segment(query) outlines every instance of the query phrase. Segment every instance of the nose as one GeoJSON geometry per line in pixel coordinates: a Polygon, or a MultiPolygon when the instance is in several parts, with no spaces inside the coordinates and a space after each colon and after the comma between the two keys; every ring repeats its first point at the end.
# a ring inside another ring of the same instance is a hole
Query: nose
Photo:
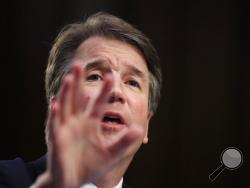
{"type": "Polygon", "coordinates": [[[113,85],[111,89],[110,94],[108,101],[109,103],[113,103],[118,102],[123,104],[124,102],[125,104],[125,96],[124,92],[122,88],[122,81],[121,83],[120,79],[116,78],[116,80],[114,77],[114,80],[113,85]]]}

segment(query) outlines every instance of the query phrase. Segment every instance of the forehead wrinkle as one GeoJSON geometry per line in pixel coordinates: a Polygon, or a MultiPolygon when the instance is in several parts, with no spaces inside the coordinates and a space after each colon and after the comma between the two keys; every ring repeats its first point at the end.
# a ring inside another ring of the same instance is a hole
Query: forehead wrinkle
{"type": "Polygon", "coordinates": [[[119,61],[119,58],[113,57],[115,58],[105,57],[98,57],[96,58],[95,58],[86,63],[85,69],[88,71],[89,70],[97,68],[108,69],[112,69],[118,72],[120,71],[128,73],[139,77],[143,79],[144,80],[146,80],[147,76],[147,74],[145,71],[141,70],[133,64],[125,61],[119,61]],[[111,60],[114,59],[116,60],[111,60]],[[123,67],[125,68],[120,68],[123,67]],[[126,71],[123,71],[124,70],[126,71]]]}
{"type": "MultiPolygon", "coordinates": [[[[116,68],[112,62],[108,60],[108,63],[106,63],[104,59],[96,59],[91,61],[87,63],[86,63],[85,67],[86,71],[88,71],[99,68],[107,72],[112,71],[109,69],[112,69],[116,71],[119,71],[118,65],[116,68]]],[[[147,77],[145,73],[133,65],[129,64],[128,64],[124,62],[122,65],[125,68],[123,72],[125,72],[125,74],[127,74],[131,75],[136,76],[146,81],[148,79],[146,79],[147,77]]]]}
{"type": "MultiPolygon", "coordinates": [[[[78,54],[77,52],[78,58],[80,55],[80,59],[85,60],[86,60],[87,64],[91,63],[92,62],[99,62],[99,67],[104,66],[100,64],[103,63],[107,65],[108,65],[110,69],[112,69],[116,71],[120,71],[128,73],[128,71],[133,74],[137,76],[146,80],[150,79],[149,78],[147,66],[145,60],[142,56],[138,49],[131,45],[120,41],[107,39],[106,38],[98,37],[93,37],[84,42],[79,48],[78,54]],[[143,66],[142,68],[139,64],[136,67],[137,63],[133,63],[133,61],[137,61],[138,57],[143,60],[143,66]],[[137,59],[132,59],[129,57],[134,57],[137,59]],[[126,44],[121,47],[119,46],[122,44],[126,44]],[[129,53],[131,53],[132,52],[131,56],[129,53]]],[[[93,67],[93,65],[87,67],[93,67]]],[[[94,66],[97,67],[97,64],[94,66]]]]}
{"type": "MultiPolygon", "coordinates": [[[[118,61],[117,64],[112,61],[111,62],[108,58],[107,61],[104,59],[96,59],[87,63],[85,67],[86,71],[87,71],[98,68],[105,69],[110,69],[110,68],[116,71],[119,71],[119,65],[118,61]]],[[[136,67],[136,66],[129,64],[125,62],[121,62],[121,66],[124,66],[125,68],[124,70],[130,74],[137,76],[143,79],[144,80],[146,80],[146,76],[144,72],[136,67]]]]}
{"type": "Polygon", "coordinates": [[[105,60],[101,59],[94,59],[94,60],[87,62],[85,66],[85,70],[88,71],[96,69],[100,69],[104,71],[105,72],[110,72],[110,68],[111,69],[109,65],[106,63],[105,64],[105,60]]]}
{"type": "Polygon", "coordinates": [[[119,63],[121,56],[119,56],[123,53],[120,53],[118,54],[115,49],[110,49],[106,47],[102,48],[100,49],[102,50],[94,52],[92,55],[98,58],[96,59],[99,59],[100,63],[107,64],[114,70],[118,71],[119,69],[119,63]]]}
{"type": "MultiPolygon", "coordinates": [[[[127,69],[135,75],[136,75],[139,77],[146,79],[145,71],[141,70],[132,62],[128,62],[128,61],[124,59],[128,56],[127,52],[123,52],[122,50],[117,49],[117,52],[119,52],[119,54],[109,53],[110,50],[101,50],[103,51],[96,53],[91,54],[96,57],[96,62],[99,62],[99,64],[105,64],[107,63],[110,67],[111,68],[116,71],[119,71],[121,67],[125,67],[125,71],[127,69]],[[123,58],[124,56],[125,58],[123,58]],[[123,56],[120,56],[121,55],[123,56]]],[[[146,62],[143,62],[145,65],[146,67],[146,62]]]]}

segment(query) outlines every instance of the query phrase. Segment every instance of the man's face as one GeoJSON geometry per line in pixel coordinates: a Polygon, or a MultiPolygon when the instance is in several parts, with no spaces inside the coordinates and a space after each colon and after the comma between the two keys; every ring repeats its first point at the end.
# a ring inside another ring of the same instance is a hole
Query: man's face
{"type": "Polygon", "coordinates": [[[138,143],[147,143],[148,139],[147,137],[149,120],[150,120],[150,115],[148,109],[149,83],[149,72],[144,59],[136,48],[129,44],[117,40],[100,37],[91,37],[82,43],[77,50],[73,61],[81,62],[85,72],[82,86],[83,91],[82,95],[84,100],[90,102],[94,100],[99,93],[103,84],[103,79],[106,74],[112,74],[113,84],[109,96],[109,98],[101,111],[104,115],[101,126],[104,132],[107,137],[120,131],[127,126],[136,126],[143,129],[143,134],[141,138],[138,138],[138,143]]]}

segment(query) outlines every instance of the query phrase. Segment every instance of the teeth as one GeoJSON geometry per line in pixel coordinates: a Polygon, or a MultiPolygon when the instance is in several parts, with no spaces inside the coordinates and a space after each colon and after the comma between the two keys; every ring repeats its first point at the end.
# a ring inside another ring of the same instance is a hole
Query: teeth
{"type": "Polygon", "coordinates": [[[107,116],[106,117],[120,119],[118,118],[120,117],[116,116],[109,115],[107,116]]]}
{"type": "Polygon", "coordinates": [[[108,122],[112,122],[121,123],[121,120],[119,116],[113,115],[108,115],[104,116],[104,117],[103,121],[108,122]]]}

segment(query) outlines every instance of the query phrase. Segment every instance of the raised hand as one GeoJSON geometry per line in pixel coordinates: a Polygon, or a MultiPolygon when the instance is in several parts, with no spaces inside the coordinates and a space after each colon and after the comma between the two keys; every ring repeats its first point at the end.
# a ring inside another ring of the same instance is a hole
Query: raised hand
{"type": "Polygon", "coordinates": [[[82,84],[85,77],[81,63],[75,63],[71,73],[64,77],[59,94],[52,100],[48,120],[49,131],[50,133],[48,157],[48,166],[46,171],[37,181],[35,186],[40,187],[56,187],[65,188],[78,187],[87,182],[98,181],[105,173],[114,168],[131,153],[129,152],[139,145],[132,143],[136,141],[136,138],[141,136],[142,132],[137,126],[126,127],[120,131],[114,134],[108,135],[108,139],[101,126],[108,99],[110,96],[110,91],[113,85],[113,79],[111,75],[106,75],[99,93],[94,100],[89,101],[87,97],[84,97],[84,91],[82,84]]]}

